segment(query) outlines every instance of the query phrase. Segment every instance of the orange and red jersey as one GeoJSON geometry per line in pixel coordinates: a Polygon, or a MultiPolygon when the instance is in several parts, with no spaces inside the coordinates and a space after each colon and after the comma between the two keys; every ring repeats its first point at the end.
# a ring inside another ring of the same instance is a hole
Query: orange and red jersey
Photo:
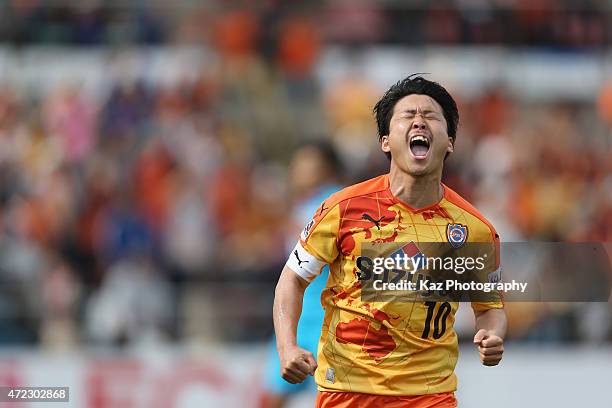
{"type": "MultiPolygon", "coordinates": [[[[490,243],[490,271],[499,267],[499,241],[494,227],[467,202],[445,185],[443,198],[436,204],[416,211],[391,193],[388,174],[343,189],[323,202],[312,220],[305,228],[287,263],[288,267],[306,280],[313,280],[325,264],[330,264],[330,276],[321,297],[325,315],[318,351],[318,366],[315,376],[319,391],[354,392],[368,394],[405,396],[445,393],[456,390],[455,367],[458,355],[457,336],[453,327],[458,302],[428,302],[364,301],[356,261],[361,255],[361,249],[399,243],[411,243],[420,251],[419,244],[457,241],[490,243]]],[[[475,311],[504,307],[498,296],[495,301],[471,302],[475,311]]]]}

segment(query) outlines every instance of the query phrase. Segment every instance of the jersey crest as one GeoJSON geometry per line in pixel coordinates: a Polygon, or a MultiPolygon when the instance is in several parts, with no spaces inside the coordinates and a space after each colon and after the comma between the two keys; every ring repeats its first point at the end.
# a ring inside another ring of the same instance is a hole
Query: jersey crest
{"type": "Polygon", "coordinates": [[[449,223],[448,222],[446,231],[447,239],[451,246],[456,249],[461,247],[466,242],[468,234],[468,230],[467,226],[457,223],[453,224],[449,223]]]}

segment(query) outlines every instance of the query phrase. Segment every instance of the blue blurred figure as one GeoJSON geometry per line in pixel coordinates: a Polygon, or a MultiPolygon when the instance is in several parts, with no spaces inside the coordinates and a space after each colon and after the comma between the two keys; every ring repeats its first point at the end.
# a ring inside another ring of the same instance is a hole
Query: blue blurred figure
{"type": "MultiPolygon", "coordinates": [[[[287,238],[286,248],[288,252],[292,249],[300,232],[320,207],[322,202],[334,193],[342,188],[338,181],[341,170],[340,162],[336,153],[330,144],[321,142],[304,145],[295,152],[290,165],[290,181],[294,202],[290,225],[287,238]]],[[[302,312],[297,331],[297,338],[299,346],[317,355],[317,349],[323,321],[324,314],[320,299],[321,293],[325,287],[329,274],[329,267],[325,266],[321,274],[307,287],[304,296],[302,312]]],[[[280,372],[280,363],[276,348],[276,338],[270,341],[264,377],[264,396],[260,403],[260,408],[277,408],[284,407],[291,396],[297,393],[307,390],[315,396],[316,388],[312,375],[301,384],[291,384],[282,379],[280,372]]]]}

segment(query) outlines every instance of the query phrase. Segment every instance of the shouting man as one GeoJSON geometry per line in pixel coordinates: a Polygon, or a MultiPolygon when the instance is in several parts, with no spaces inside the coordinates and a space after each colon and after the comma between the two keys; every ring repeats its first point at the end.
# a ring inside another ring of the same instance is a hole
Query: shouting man
{"type": "MultiPolygon", "coordinates": [[[[359,261],[362,248],[381,248],[397,242],[409,257],[423,255],[423,243],[447,243],[456,248],[468,243],[483,243],[491,247],[491,276],[499,280],[499,238],[494,228],[473,206],[441,182],[444,159],[453,152],[459,117],[455,100],[441,85],[418,76],[411,76],[393,85],[374,107],[381,149],[390,161],[389,173],[343,189],[324,201],[304,229],[283,270],[276,288],[274,306],[274,321],[282,378],[291,383],[300,383],[313,374],[318,387],[317,407],[456,407],[455,391],[457,383],[454,371],[458,355],[457,336],[453,327],[458,301],[394,301],[384,297],[370,301],[364,295],[366,280],[374,274],[364,274],[359,261]],[[321,298],[325,315],[316,359],[295,341],[304,290],[326,265],[330,265],[330,274],[321,298]]],[[[497,365],[501,360],[507,320],[500,296],[486,300],[470,298],[477,326],[474,341],[484,365],[497,365]]]]}

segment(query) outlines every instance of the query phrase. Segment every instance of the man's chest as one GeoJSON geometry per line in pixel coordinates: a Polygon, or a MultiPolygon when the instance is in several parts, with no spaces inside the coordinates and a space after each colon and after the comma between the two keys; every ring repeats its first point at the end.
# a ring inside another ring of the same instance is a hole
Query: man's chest
{"type": "Polygon", "coordinates": [[[348,256],[360,256],[364,248],[372,249],[378,246],[386,250],[390,247],[402,247],[410,243],[422,244],[442,242],[447,242],[449,227],[453,225],[453,219],[450,213],[443,207],[435,207],[429,210],[413,212],[397,204],[381,203],[381,206],[365,208],[354,208],[344,214],[340,221],[339,246],[343,255],[348,256]]]}

